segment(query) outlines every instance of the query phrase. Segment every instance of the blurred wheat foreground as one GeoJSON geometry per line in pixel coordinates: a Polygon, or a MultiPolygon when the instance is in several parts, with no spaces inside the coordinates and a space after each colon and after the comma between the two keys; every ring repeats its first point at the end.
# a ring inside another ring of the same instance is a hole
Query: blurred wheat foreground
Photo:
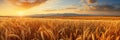
{"type": "Polygon", "coordinates": [[[77,20],[71,19],[61,19],[53,18],[55,19],[43,18],[6,18],[0,17],[0,40],[120,40],[120,22],[119,18],[115,18],[118,20],[101,20],[103,19],[99,20],[92,20],[76,19],[77,20]]]}

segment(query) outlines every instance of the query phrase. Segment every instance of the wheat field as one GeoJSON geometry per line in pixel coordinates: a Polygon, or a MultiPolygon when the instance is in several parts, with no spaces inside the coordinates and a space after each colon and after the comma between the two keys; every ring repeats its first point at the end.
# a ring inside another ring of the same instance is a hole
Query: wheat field
{"type": "Polygon", "coordinates": [[[8,18],[0,17],[0,40],[120,40],[120,20],[84,20],[82,19],[83,20],[78,19],[74,20],[75,19],[56,19],[40,18],[8,18]]]}

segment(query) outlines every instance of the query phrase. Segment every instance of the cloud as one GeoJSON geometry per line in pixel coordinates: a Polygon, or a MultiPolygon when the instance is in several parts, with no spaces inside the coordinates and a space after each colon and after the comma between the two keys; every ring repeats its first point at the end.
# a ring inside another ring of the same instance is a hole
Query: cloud
{"type": "Polygon", "coordinates": [[[92,3],[96,3],[98,1],[96,0],[86,0],[88,1],[86,2],[91,4],[92,3]]]}
{"type": "Polygon", "coordinates": [[[47,1],[49,0],[7,0],[6,1],[10,3],[8,4],[11,4],[15,6],[26,8],[30,8],[36,6],[37,6],[46,2],[47,1]]]}
{"type": "Polygon", "coordinates": [[[96,0],[80,0],[81,2],[87,5],[88,4],[96,3],[98,1],[96,0]]]}

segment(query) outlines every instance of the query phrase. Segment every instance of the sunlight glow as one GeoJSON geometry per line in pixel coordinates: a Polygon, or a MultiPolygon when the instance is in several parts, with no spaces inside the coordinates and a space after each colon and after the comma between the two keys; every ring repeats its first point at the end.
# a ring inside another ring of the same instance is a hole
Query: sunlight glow
{"type": "Polygon", "coordinates": [[[19,17],[20,16],[25,16],[25,12],[23,11],[21,11],[17,13],[19,17]]]}

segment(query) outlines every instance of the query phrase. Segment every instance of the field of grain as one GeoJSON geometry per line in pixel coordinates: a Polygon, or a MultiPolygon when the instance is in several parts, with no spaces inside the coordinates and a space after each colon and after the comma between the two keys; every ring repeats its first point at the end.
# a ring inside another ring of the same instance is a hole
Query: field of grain
{"type": "Polygon", "coordinates": [[[103,19],[99,20],[86,20],[80,19],[82,20],[78,19],[77,20],[71,19],[55,19],[55,18],[53,19],[49,18],[51,19],[47,18],[6,18],[0,17],[0,40],[120,40],[120,22],[119,18],[115,18],[114,20],[101,20],[103,19]],[[115,20],[116,19],[118,20],[115,20]]]}

